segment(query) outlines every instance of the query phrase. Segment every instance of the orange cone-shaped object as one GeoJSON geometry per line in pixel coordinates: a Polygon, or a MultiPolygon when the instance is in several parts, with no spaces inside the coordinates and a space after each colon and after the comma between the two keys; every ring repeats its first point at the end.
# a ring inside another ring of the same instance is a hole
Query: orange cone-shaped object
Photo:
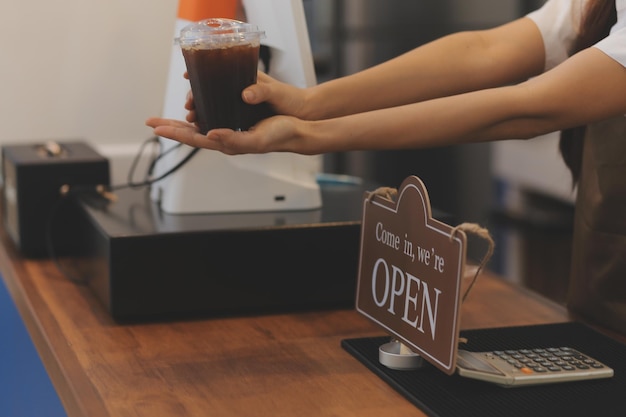
{"type": "Polygon", "coordinates": [[[237,17],[239,0],[179,0],[178,11],[177,18],[189,21],[197,21],[209,18],[229,18],[234,19],[237,17]]]}

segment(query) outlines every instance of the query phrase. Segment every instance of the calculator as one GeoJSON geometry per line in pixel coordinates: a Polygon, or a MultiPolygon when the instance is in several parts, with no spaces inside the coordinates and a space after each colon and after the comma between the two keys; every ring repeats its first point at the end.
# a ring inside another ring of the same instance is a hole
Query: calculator
{"type": "Polygon", "coordinates": [[[472,352],[465,350],[458,350],[457,359],[457,371],[460,376],[491,382],[506,387],[523,386],[604,378],[612,377],[614,373],[613,369],[593,358],[575,349],[568,347],[552,347],[550,348],[526,349],[479,352],[472,352]]]}

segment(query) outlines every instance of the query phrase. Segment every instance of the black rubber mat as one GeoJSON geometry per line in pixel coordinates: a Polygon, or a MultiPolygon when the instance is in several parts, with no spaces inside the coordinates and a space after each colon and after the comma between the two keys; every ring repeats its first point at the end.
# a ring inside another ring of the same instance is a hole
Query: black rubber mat
{"type": "Polygon", "coordinates": [[[449,376],[429,364],[422,369],[406,371],[391,370],[378,362],[378,347],[389,341],[389,337],[344,339],[341,346],[430,417],[489,417],[594,416],[626,416],[626,346],[607,337],[580,323],[573,322],[556,324],[461,331],[461,336],[469,340],[461,348],[474,351],[543,348],[554,346],[570,346],[588,354],[614,369],[614,377],[607,379],[551,384],[527,387],[505,388],[489,383],[461,377],[456,374],[449,376]]]}

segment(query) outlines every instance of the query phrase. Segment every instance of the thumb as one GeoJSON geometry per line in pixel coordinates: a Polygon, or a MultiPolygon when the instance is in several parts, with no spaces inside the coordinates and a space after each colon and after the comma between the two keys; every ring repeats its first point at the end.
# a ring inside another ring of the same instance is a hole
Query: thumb
{"type": "Polygon", "coordinates": [[[251,104],[257,104],[264,101],[264,93],[262,88],[260,88],[258,84],[253,84],[243,90],[242,94],[242,98],[246,103],[251,104]]]}

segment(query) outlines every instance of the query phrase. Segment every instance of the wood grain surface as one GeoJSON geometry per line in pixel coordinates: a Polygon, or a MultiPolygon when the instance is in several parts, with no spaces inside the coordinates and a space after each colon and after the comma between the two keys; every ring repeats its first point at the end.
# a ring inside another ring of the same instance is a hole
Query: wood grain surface
{"type": "MultiPolygon", "coordinates": [[[[316,416],[387,416],[423,416],[420,411],[340,347],[343,338],[385,335],[380,329],[352,310],[327,311],[138,324],[118,324],[113,321],[88,289],[67,280],[51,261],[23,259],[3,233],[0,248],[0,266],[3,277],[70,417],[79,416],[152,417],[169,416],[316,416]]],[[[569,320],[566,310],[561,306],[486,273],[479,280],[462,308],[462,329],[560,322],[569,320]]]]}

